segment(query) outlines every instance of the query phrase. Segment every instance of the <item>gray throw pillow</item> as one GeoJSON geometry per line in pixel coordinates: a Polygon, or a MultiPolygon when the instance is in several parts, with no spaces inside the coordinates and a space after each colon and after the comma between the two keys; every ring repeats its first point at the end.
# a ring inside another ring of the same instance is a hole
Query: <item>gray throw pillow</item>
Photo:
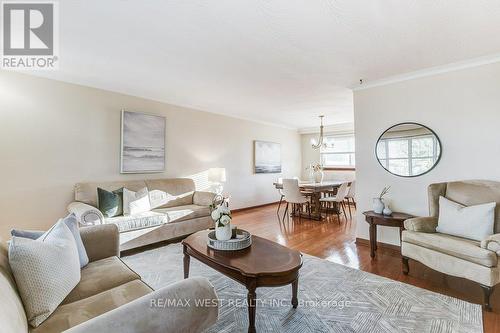
{"type": "Polygon", "coordinates": [[[81,268],[87,265],[89,261],[82,239],[80,234],[78,221],[73,213],[61,220],[69,229],[74,237],[78,252],[80,265],[81,268]]]}
{"type": "MultiPolygon", "coordinates": [[[[78,222],[74,214],[72,213],[62,220],[73,234],[78,251],[80,266],[82,268],[88,264],[89,260],[79,231],[78,222]]],[[[45,233],[43,231],[39,231],[23,230],[11,229],[11,236],[21,237],[26,238],[33,239],[37,239],[45,233]]]]}
{"type": "Polygon", "coordinates": [[[48,231],[36,240],[14,236],[11,240],[9,246],[9,262],[25,309],[29,324],[34,327],[38,326],[50,316],[71,291],[80,282],[80,268],[77,247],[72,233],[63,221],[59,221],[48,231]]]}
{"type": "Polygon", "coordinates": [[[11,232],[11,236],[21,237],[23,238],[27,238],[35,240],[42,236],[45,232],[44,231],[26,230],[12,229],[11,232]]]}

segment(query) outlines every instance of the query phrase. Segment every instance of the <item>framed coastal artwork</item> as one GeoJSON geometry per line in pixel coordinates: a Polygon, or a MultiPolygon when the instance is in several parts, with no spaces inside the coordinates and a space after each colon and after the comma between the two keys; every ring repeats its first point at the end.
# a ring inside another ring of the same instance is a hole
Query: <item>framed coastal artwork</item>
{"type": "Polygon", "coordinates": [[[254,170],[256,174],[265,173],[281,173],[281,145],[278,143],[262,141],[257,141],[257,139],[254,143],[254,170]]]}
{"type": "Polygon", "coordinates": [[[147,114],[122,110],[121,119],[121,173],[159,173],[165,171],[165,151],[166,129],[166,118],[161,116],[147,114]]]}

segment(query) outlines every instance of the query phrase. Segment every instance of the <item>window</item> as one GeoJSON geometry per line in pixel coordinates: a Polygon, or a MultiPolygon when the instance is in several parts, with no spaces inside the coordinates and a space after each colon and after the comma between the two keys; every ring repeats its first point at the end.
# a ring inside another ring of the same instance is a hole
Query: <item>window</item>
{"type": "Polygon", "coordinates": [[[385,139],[381,139],[377,147],[377,155],[381,164],[388,170],[399,175],[405,175],[407,176],[418,175],[428,170],[434,165],[438,158],[439,154],[439,146],[436,137],[432,135],[419,135],[421,136],[397,137],[385,139]]]}
{"type": "Polygon", "coordinates": [[[333,136],[328,136],[324,138],[327,147],[321,147],[320,153],[321,157],[321,162],[324,168],[355,169],[355,141],[353,133],[351,135],[333,136]]]}

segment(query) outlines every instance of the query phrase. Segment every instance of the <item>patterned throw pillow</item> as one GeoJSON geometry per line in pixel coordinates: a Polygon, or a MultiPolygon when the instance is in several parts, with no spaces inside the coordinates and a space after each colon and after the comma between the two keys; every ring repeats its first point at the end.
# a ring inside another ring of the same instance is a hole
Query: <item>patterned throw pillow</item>
{"type": "MultiPolygon", "coordinates": [[[[82,268],[88,264],[89,260],[79,231],[78,222],[74,214],[72,213],[62,220],[70,230],[74,236],[75,242],[77,246],[79,256],[80,266],[82,268]]],[[[15,229],[11,229],[11,236],[15,236],[19,237],[32,239],[35,240],[41,237],[45,232],[41,231],[21,230],[15,229]]]]}
{"type": "Polygon", "coordinates": [[[80,281],[80,265],[78,252],[74,237],[64,222],[60,220],[48,231],[36,240],[12,236],[9,247],[9,261],[30,325],[36,327],[45,321],[80,281]]]}
{"type": "Polygon", "coordinates": [[[123,188],[121,188],[111,192],[101,188],[97,188],[98,200],[98,208],[103,214],[106,218],[122,215],[123,213],[123,188]]]}

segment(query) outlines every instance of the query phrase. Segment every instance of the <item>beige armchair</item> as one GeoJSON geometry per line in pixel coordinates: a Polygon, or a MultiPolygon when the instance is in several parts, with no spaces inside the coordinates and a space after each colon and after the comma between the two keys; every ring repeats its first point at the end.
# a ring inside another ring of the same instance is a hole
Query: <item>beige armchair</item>
{"type": "Polygon", "coordinates": [[[479,283],[484,293],[484,303],[486,310],[491,311],[490,296],[495,285],[500,282],[500,269],[498,264],[500,253],[500,182],[488,181],[458,181],[443,183],[431,184],[428,188],[429,205],[430,217],[413,218],[405,221],[405,230],[402,234],[402,245],[401,249],[403,261],[403,274],[409,274],[409,268],[408,259],[413,259],[437,271],[450,275],[464,278],[479,283]],[[495,217],[494,235],[480,242],[436,232],[438,221],[440,195],[467,206],[491,202],[497,202],[495,217]]]}

